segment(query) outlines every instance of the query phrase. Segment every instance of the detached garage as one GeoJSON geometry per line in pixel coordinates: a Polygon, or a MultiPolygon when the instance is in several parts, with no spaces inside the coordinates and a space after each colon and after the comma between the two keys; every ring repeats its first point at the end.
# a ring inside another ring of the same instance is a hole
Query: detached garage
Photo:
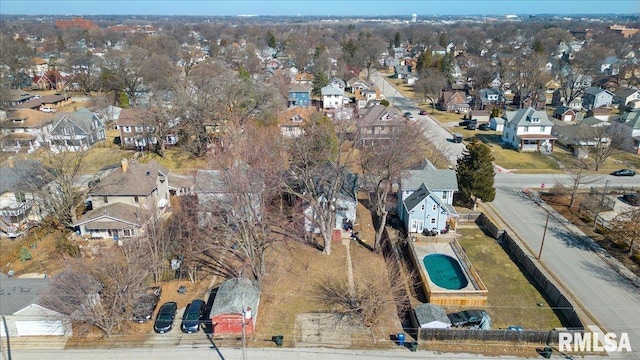
{"type": "Polygon", "coordinates": [[[0,336],[6,337],[7,329],[10,338],[34,336],[56,336],[67,337],[72,334],[71,322],[66,316],[38,304],[40,294],[46,290],[50,279],[42,278],[11,278],[1,274],[0,281],[0,314],[5,317],[7,328],[1,327],[0,336]]]}
{"type": "Polygon", "coordinates": [[[256,282],[248,279],[240,278],[234,278],[226,281],[221,284],[218,290],[210,313],[214,335],[237,335],[242,333],[243,324],[244,325],[246,334],[253,334],[255,327],[255,321],[259,304],[260,290],[256,282]]]}

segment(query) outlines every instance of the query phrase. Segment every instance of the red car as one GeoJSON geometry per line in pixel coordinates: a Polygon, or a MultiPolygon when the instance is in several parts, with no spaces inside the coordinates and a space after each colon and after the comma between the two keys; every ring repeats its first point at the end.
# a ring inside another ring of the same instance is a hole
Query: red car
{"type": "Polygon", "coordinates": [[[421,115],[427,115],[427,111],[426,110],[422,110],[418,113],[421,115]]]}

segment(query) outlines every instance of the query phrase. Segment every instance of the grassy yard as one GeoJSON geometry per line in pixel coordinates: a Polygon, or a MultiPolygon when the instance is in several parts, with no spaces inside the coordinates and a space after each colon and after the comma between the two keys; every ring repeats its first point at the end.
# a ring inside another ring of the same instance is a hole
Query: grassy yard
{"type": "MultiPolygon", "coordinates": [[[[474,132],[476,138],[489,146],[495,159],[495,163],[506,169],[516,170],[520,173],[553,172],[560,172],[559,166],[553,157],[535,152],[519,152],[512,149],[501,147],[501,136],[498,132],[490,131],[482,132],[466,130],[461,130],[467,141],[471,139],[474,132]]],[[[554,148],[554,153],[557,151],[554,148]]]]}
{"type": "Polygon", "coordinates": [[[488,301],[486,309],[491,316],[494,328],[505,328],[511,325],[517,325],[529,329],[547,330],[562,326],[560,320],[540,293],[529,281],[527,277],[495,240],[487,236],[480,230],[476,228],[463,228],[458,230],[463,236],[460,243],[488,290],[488,301]]]}

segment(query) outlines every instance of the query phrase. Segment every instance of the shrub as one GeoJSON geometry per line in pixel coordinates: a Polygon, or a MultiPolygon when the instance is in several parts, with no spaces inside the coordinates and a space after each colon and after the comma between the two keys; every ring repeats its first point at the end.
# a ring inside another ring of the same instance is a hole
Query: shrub
{"type": "Polygon", "coordinates": [[[32,259],[32,255],[30,251],[27,247],[23,246],[20,251],[20,260],[23,262],[27,261],[32,259]]]}
{"type": "Polygon", "coordinates": [[[71,241],[64,237],[60,237],[55,240],[55,248],[58,253],[62,255],[67,255],[78,258],[81,254],[79,246],[75,243],[71,241]]]}

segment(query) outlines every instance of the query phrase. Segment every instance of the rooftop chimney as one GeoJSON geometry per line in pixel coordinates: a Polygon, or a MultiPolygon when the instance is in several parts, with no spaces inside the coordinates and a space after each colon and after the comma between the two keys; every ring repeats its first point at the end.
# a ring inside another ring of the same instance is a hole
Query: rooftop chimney
{"type": "Polygon", "coordinates": [[[128,164],[128,160],[125,158],[124,157],[121,161],[121,167],[123,172],[127,172],[128,164]]]}

